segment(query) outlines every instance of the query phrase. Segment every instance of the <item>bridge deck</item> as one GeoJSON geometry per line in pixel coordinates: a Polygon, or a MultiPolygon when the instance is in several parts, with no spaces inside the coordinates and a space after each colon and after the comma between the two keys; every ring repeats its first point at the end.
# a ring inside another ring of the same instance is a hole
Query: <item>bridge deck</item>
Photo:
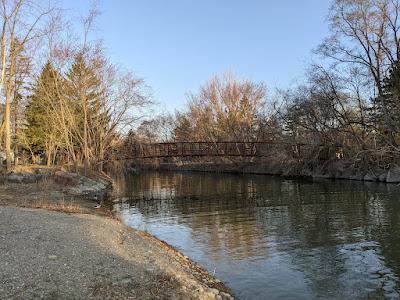
{"type": "Polygon", "coordinates": [[[126,152],[127,152],[125,159],[146,158],[186,157],[204,157],[208,156],[243,157],[262,157],[269,156],[274,153],[281,151],[289,152],[297,156],[308,150],[306,144],[293,144],[285,143],[263,142],[172,142],[168,143],[155,143],[151,144],[133,143],[127,146],[126,152]]]}

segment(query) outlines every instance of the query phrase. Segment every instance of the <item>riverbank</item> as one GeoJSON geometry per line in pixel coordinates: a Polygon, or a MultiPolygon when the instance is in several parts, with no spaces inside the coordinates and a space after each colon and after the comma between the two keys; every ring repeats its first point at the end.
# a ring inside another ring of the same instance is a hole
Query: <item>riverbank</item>
{"type": "Polygon", "coordinates": [[[271,175],[289,177],[325,179],[339,179],[389,183],[400,183],[400,166],[389,166],[385,168],[366,166],[343,160],[335,160],[321,161],[317,163],[308,163],[296,161],[290,161],[278,162],[273,160],[267,161],[262,159],[258,160],[252,160],[254,161],[238,162],[205,161],[189,162],[149,163],[145,164],[141,163],[134,164],[126,170],[130,172],[142,169],[177,171],[213,172],[220,173],[233,173],[250,174],[271,175]]]}
{"type": "Polygon", "coordinates": [[[100,209],[94,209],[95,203],[100,203],[107,198],[112,189],[112,181],[105,176],[100,175],[84,176],[58,168],[28,167],[19,167],[1,177],[0,190],[0,205],[33,208],[43,208],[52,210],[76,213],[92,213],[109,215],[110,209],[106,202],[100,209]]]}
{"type": "Polygon", "coordinates": [[[167,244],[144,232],[130,229],[110,214],[110,204],[102,199],[111,187],[107,178],[91,178],[61,170],[47,169],[34,169],[28,172],[16,172],[6,175],[0,187],[0,236],[1,240],[0,263],[0,294],[7,298],[26,299],[49,298],[112,299],[234,299],[228,294],[229,290],[219,281],[211,276],[199,266],[167,244]],[[100,209],[94,209],[96,202],[102,204],[100,209]]]}
{"type": "Polygon", "coordinates": [[[13,207],[0,207],[0,235],[1,239],[0,264],[1,275],[0,292],[3,298],[28,299],[47,298],[101,299],[230,299],[215,289],[207,288],[192,275],[187,264],[183,264],[180,258],[139,233],[126,227],[117,220],[86,214],[69,214],[13,207]]]}

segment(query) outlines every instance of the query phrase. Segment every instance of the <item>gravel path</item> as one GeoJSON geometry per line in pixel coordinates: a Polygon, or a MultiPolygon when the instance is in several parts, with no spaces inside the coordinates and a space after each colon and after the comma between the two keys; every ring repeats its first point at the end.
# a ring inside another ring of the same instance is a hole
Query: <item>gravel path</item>
{"type": "Polygon", "coordinates": [[[0,206],[0,299],[173,299],[230,299],[227,295],[215,289],[210,288],[193,275],[193,265],[183,263],[186,259],[170,250],[164,249],[162,245],[143,235],[126,227],[117,220],[91,215],[68,214],[48,211],[0,206]]]}

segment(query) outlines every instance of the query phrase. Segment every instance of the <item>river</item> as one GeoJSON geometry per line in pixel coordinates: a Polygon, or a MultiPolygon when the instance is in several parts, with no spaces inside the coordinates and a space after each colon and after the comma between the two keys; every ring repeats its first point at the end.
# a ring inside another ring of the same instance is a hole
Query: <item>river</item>
{"type": "Polygon", "coordinates": [[[237,299],[399,299],[400,255],[400,187],[396,185],[342,181],[321,180],[317,181],[291,180],[268,176],[178,172],[146,172],[118,178],[115,190],[123,197],[117,205],[127,225],[147,231],[170,244],[200,264],[231,288],[237,299]]]}

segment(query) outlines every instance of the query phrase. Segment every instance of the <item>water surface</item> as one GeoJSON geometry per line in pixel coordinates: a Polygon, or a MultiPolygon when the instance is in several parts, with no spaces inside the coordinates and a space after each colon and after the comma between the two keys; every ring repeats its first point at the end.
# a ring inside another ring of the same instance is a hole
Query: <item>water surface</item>
{"type": "Polygon", "coordinates": [[[146,172],[117,179],[117,190],[124,197],[118,207],[128,225],[149,232],[172,245],[197,262],[228,285],[239,299],[400,299],[399,288],[400,264],[400,188],[395,185],[341,181],[311,181],[288,180],[269,176],[166,172],[146,172]]]}

